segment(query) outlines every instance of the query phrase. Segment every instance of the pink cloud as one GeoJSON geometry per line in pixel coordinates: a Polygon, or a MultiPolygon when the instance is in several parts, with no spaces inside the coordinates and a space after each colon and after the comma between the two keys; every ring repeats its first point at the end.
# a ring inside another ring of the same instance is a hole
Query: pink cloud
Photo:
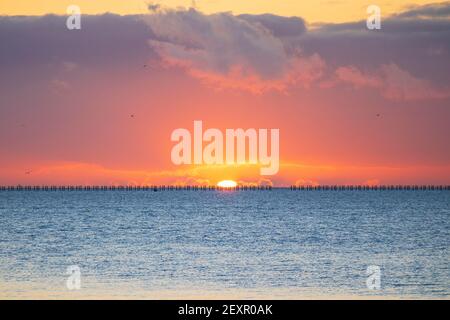
{"type": "Polygon", "coordinates": [[[437,99],[441,99],[450,97],[450,88],[446,88],[442,89],[433,87],[431,83],[425,80],[414,77],[413,75],[394,64],[390,64],[381,66],[381,72],[384,77],[384,84],[382,92],[383,96],[389,99],[396,100],[408,100],[437,99]]]}
{"type": "Polygon", "coordinates": [[[252,181],[244,180],[239,180],[237,181],[238,185],[243,186],[269,186],[273,187],[274,185],[274,184],[271,179],[265,178],[260,178],[260,179],[252,181]]]}
{"type": "Polygon", "coordinates": [[[295,181],[294,185],[297,186],[318,186],[320,185],[319,182],[313,180],[305,179],[299,179],[295,181]]]}
{"type": "MultiPolygon", "coordinates": [[[[293,43],[304,31],[304,26],[302,20],[298,19],[297,24],[298,33],[276,28],[285,23],[288,18],[269,16],[256,16],[251,19],[247,16],[237,16],[227,13],[206,15],[194,10],[167,10],[150,14],[145,20],[156,35],[149,43],[159,54],[165,67],[179,67],[183,69],[191,76],[216,89],[238,89],[255,93],[261,93],[272,90],[279,91],[285,91],[290,87],[299,86],[307,88],[321,77],[325,68],[325,63],[318,54],[304,55],[293,43]],[[274,19],[282,23],[274,25],[274,19]],[[271,23],[265,23],[269,18],[271,23]]],[[[289,23],[293,22],[291,17],[289,23]]]]}
{"type": "Polygon", "coordinates": [[[340,67],[335,71],[336,79],[335,84],[339,82],[349,83],[355,88],[373,88],[379,90],[382,96],[389,100],[400,101],[408,101],[434,99],[442,99],[450,97],[450,88],[436,88],[427,80],[416,78],[407,71],[400,68],[398,65],[391,63],[392,64],[383,65],[373,74],[365,73],[353,66],[340,67]]]}
{"type": "Polygon", "coordinates": [[[382,86],[382,79],[372,76],[365,74],[355,67],[353,66],[347,66],[345,67],[339,67],[335,72],[338,79],[344,82],[351,83],[355,88],[368,87],[378,88],[382,86]]]}
{"type": "Polygon", "coordinates": [[[364,185],[371,186],[376,186],[380,185],[380,180],[378,179],[370,179],[366,181],[362,184],[364,185]]]}

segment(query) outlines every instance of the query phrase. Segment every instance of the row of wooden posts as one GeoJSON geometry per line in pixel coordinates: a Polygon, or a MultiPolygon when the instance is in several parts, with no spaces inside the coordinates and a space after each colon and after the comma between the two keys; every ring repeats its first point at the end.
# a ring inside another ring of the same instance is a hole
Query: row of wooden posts
{"type": "Polygon", "coordinates": [[[372,190],[429,190],[431,191],[450,190],[450,185],[377,185],[373,186],[361,185],[331,185],[309,186],[291,186],[287,188],[275,188],[271,186],[238,186],[231,188],[226,188],[215,186],[167,186],[163,185],[159,186],[76,186],[19,186],[0,186],[0,191],[155,191],[241,191],[261,191],[259,190],[269,191],[273,189],[289,189],[295,191],[355,191],[359,190],[363,191],[372,190]]]}
{"type": "Polygon", "coordinates": [[[0,191],[183,191],[212,191],[216,190],[221,191],[226,191],[235,190],[233,191],[248,190],[252,191],[259,190],[272,190],[272,186],[238,186],[231,188],[227,188],[216,186],[168,186],[163,185],[159,186],[0,186],[0,191]]]}
{"type": "Polygon", "coordinates": [[[375,190],[373,191],[380,190],[450,190],[450,186],[446,185],[375,185],[371,186],[367,185],[323,185],[321,186],[291,186],[290,189],[293,190],[322,190],[326,191],[328,190],[337,191],[341,191],[350,190],[348,191],[360,190],[364,191],[369,190],[375,190]]]}

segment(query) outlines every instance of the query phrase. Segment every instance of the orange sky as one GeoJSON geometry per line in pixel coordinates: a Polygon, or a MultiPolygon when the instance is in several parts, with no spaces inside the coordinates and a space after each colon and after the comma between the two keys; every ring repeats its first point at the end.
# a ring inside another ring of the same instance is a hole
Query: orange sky
{"type": "MultiPolygon", "coordinates": [[[[271,184],[277,186],[302,184],[450,184],[450,149],[448,145],[450,110],[449,17],[439,13],[447,8],[443,5],[410,8],[413,2],[398,1],[383,12],[400,13],[409,8],[406,15],[383,19],[383,29],[377,33],[367,31],[364,24],[340,24],[308,29],[308,22],[336,22],[362,20],[365,14],[358,18],[365,1],[330,2],[325,8],[296,1],[255,1],[252,6],[235,1],[197,2],[198,11],[176,10],[152,13],[143,18],[125,16],[145,8],[140,1],[78,1],[90,14],[103,12],[105,7],[124,16],[85,16],[80,31],[65,30],[65,17],[19,18],[0,18],[0,43],[5,44],[0,64],[0,184],[216,184],[219,180],[231,179],[243,184],[271,184]],[[280,170],[275,176],[260,176],[259,166],[175,166],[171,161],[171,133],[176,127],[192,130],[193,120],[202,120],[205,129],[254,128],[280,128],[280,170]],[[236,16],[239,12],[256,14],[270,11],[274,16],[236,16]],[[228,7],[235,13],[210,15],[206,13],[224,11],[228,7]],[[285,19],[283,15],[297,15],[306,19],[285,19]],[[335,9],[334,16],[327,10],[328,6],[335,9]]],[[[2,14],[40,14],[50,12],[61,13],[57,7],[64,1],[5,1],[0,6],[2,14]]],[[[174,6],[176,1],[166,1],[166,5],[174,6]]]]}
{"type": "Polygon", "coordinates": [[[206,13],[212,13],[228,11],[238,14],[246,13],[255,14],[269,13],[286,16],[301,16],[311,23],[316,22],[339,22],[361,20],[366,19],[366,9],[369,5],[376,4],[382,8],[383,14],[390,15],[414,5],[423,5],[437,2],[432,0],[398,0],[394,1],[380,0],[375,3],[369,0],[333,1],[322,0],[312,1],[286,0],[282,1],[266,0],[254,0],[250,1],[234,0],[160,0],[151,1],[137,0],[95,0],[79,0],[75,1],[69,0],[2,0],[0,4],[0,13],[8,15],[40,15],[49,13],[60,14],[65,14],[67,6],[75,4],[81,7],[83,13],[90,14],[99,14],[107,12],[122,14],[141,14],[147,12],[147,3],[160,4],[170,8],[183,7],[194,7],[206,13]]]}

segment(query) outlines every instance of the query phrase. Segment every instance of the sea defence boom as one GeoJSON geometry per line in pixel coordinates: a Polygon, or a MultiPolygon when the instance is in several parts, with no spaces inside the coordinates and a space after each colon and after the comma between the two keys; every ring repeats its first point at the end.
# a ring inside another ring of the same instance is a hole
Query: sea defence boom
{"type": "Polygon", "coordinates": [[[212,186],[204,186],[186,185],[182,186],[170,185],[157,185],[135,186],[108,186],[106,185],[100,186],[28,186],[16,185],[18,186],[0,186],[0,192],[3,191],[149,191],[153,192],[164,191],[270,191],[276,189],[282,189],[294,191],[450,191],[450,185],[378,185],[374,186],[362,185],[337,185],[297,186],[293,185],[289,187],[275,187],[267,185],[243,185],[229,188],[225,187],[212,186]]]}

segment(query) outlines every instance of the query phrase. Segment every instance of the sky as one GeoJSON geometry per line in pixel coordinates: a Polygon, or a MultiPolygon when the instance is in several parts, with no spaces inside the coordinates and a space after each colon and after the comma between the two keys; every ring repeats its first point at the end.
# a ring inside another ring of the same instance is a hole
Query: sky
{"type": "Polygon", "coordinates": [[[450,184],[450,125],[450,2],[406,1],[377,1],[382,13],[380,30],[367,30],[366,23],[368,1],[200,1],[15,1],[3,0],[0,4],[0,185],[175,184],[213,184],[229,178],[243,184],[267,184],[276,186],[332,184],[450,184]],[[280,129],[280,170],[275,176],[260,176],[259,165],[173,165],[170,156],[175,143],[170,140],[172,130],[186,128],[193,132],[193,120],[202,120],[204,128],[218,128],[224,132],[228,128],[280,129]],[[81,30],[68,30],[66,26],[66,5],[75,3],[81,7],[81,30]]]}
{"type": "Polygon", "coordinates": [[[383,14],[391,15],[414,6],[431,4],[436,1],[421,0],[417,1],[401,0],[392,1],[388,0],[354,0],[350,1],[340,0],[324,0],[310,1],[288,0],[279,1],[271,0],[254,0],[248,1],[234,0],[125,0],[48,0],[2,0],[0,4],[0,12],[5,15],[42,15],[50,13],[55,14],[65,14],[68,6],[74,4],[79,5],[84,14],[94,14],[113,13],[123,15],[148,13],[148,5],[160,5],[172,8],[182,7],[186,8],[193,7],[202,12],[208,14],[223,12],[231,12],[235,14],[262,14],[269,13],[282,16],[300,16],[310,23],[324,22],[333,23],[360,20],[366,18],[366,8],[370,5],[375,4],[382,8],[383,14]]]}

